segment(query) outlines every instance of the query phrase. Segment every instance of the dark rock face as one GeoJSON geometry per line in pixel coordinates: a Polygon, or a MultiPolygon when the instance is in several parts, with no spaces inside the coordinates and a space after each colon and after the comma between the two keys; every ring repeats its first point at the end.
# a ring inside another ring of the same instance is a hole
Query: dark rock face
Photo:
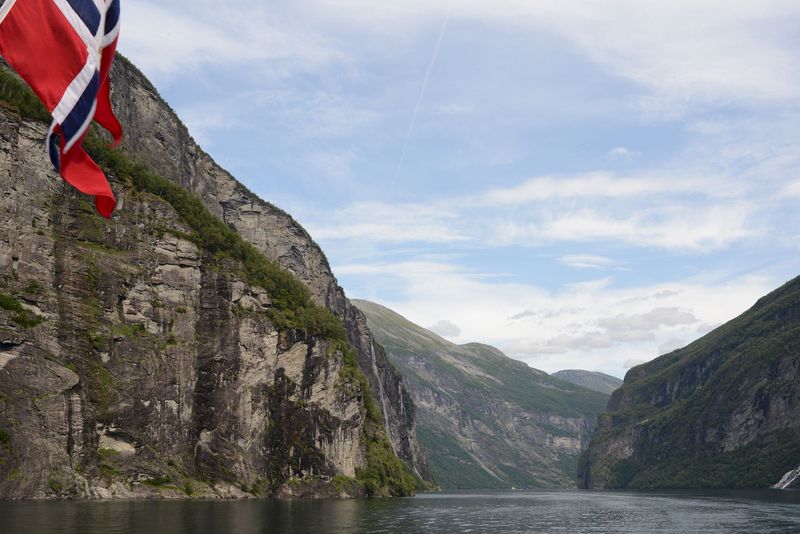
{"type": "Polygon", "coordinates": [[[403,385],[401,376],[392,369],[385,355],[368,330],[363,314],[351,304],[338,284],[322,251],[305,230],[284,211],[258,198],[213,161],[193,140],[184,126],[147,80],[124,59],[116,61],[112,74],[112,101],[126,132],[123,150],[159,174],[181,185],[201,198],[210,210],[235,229],[269,258],[278,262],[305,283],[318,303],[324,305],[344,321],[351,344],[357,353],[359,365],[367,377],[372,393],[385,413],[385,429],[395,453],[423,478],[429,478],[425,461],[420,454],[415,433],[415,413],[412,402],[403,385]]]}
{"type": "Polygon", "coordinates": [[[278,331],[269,319],[270,297],[263,289],[246,284],[220,259],[210,257],[186,237],[191,231],[168,204],[148,193],[136,193],[122,179],[112,182],[120,204],[113,222],[99,218],[90,203],[59,180],[42,149],[46,126],[0,110],[0,498],[242,497],[251,494],[322,495],[357,494],[364,489],[347,482],[340,491],[326,482],[336,475],[352,477],[366,464],[363,441],[366,415],[360,386],[340,382],[344,356],[326,340],[291,331],[278,331]],[[314,488],[297,485],[297,479],[314,480],[314,488]]]}
{"type": "Polygon", "coordinates": [[[599,429],[581,463],[578,483],[585,488],[616,488],[769,487],[777,483],[800,463],[800,298],[800,277],[759,300],[750,310],[688,346],[629,370],[622,387],[613,393],[606,415],[601,415],[599,429]]]}

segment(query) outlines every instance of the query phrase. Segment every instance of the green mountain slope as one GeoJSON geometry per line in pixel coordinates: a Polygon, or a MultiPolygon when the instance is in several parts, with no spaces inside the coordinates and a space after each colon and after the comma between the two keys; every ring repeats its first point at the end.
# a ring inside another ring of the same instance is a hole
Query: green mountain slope
{"type": "Polygon", "coordinates": [[[758,301],[750,310],[687,346],[630,370],[622,387],[614,393],[590,447],[583,459],[579,475],[581,486],[591,488],[769,487],[800,462],[800,278],[796,278],[758,301]]]}
{"type": "Polygon", "coordinates": [[[613,391],[617,389],[622,385],[623,381],[616,377],[604,373],[581,370],[571,370],[561,370],[551,375],[557,378],[584,387],[591,390],[610,395],[613,391]]]}
{"type": "Polygon", "coordinates": [[[355,300],[355,304],[366,314],[370,329],[404,377],[418,410],[417,433],[435,479],[445,489],[532,487],[568,487],[574,485],[577,457],[586,445],[595,425],[596,415],[604,409],[608,396],[560,380],[508,357],[495,348],[480,344],[456,345],[413,323],[385,307],[366,301],[355,300]]]}

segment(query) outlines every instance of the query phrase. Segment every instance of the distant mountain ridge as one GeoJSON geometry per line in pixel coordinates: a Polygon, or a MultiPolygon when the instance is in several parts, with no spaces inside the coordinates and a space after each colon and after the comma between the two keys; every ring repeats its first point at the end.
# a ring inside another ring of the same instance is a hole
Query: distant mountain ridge
{"type": "Polygon", "coordinates": [[[476,343],[456,345],[378,304],[361,300],[352,300],[366,315],[369,327],[378,341],[385,347],[387,355],[400,372],[417,408],[417,434],[435,480],[445,489],[549,487],[573,487],[579,453],[585,448],[594,429],[597,415],[605,408],[608,396],[558,379],[510,358],[494,347],[476,343]]]}
{"type": "MultiPolygon", "coordinates": [[[[737,487],[766,488],[774,485],[800,465],[800,294],[799,276],[759,300],[751,309],[687,346],[632,369],[627,373],[623,386],[614,392],[591,445],[582,459],[579,474],[580,486],[586,488],[730,488],[737,487]]],[[[797,480],[788,475],[783,482],[788,486],[797,480]]]]}
{"type": "Polygon", "coordinates": [[[595,391],[609,395],[623,384],[623,380],[605,373],[582,370],[570,369],[560,371],[550,374],[554,377],[586,388],[595,391]]]}

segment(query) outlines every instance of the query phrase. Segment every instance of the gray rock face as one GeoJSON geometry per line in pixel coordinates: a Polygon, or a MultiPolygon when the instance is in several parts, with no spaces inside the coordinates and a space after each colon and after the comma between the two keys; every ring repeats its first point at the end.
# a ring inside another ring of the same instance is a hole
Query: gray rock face
{"type": "Polygon", "coordinates": [[[495,348],[479,344],[455,345],[380,305],[358,300],[356,304],[366,313],[371,329],[385,347],[391,360],[402,372],[418,410],[418,429],[421,445],[430,463],[433,476],[443,489],[550,487],[574,487],[578,456],[586,447],[594,429],[596,417],[606,405],[607,396],[554,378],[506,356],[495,348]]]}
{"type": "Polygon", "coordinates": [[[305,230],[288,214],[250,192],[197,146],[185,127],[148,81],[127,61],[118,59],[112,71],[112,101],[127,134],[122,148],[135,159],[145,164],[154,171],[197,194],[210,210],[234,228],[269,258],[275,260],[298,277],[309,287],[315,300],[343,319],[351,344],[356,351],[359,365],[367,377],[370,389],[384,411],[387,433],[395,453],[423,478],[429,478],[425,461],[419,451],[415,433],[415,412],[413,403],[404,386],[400,375],[395,372],[369,331],[363,314],[351,304],[338,284],[322,251],[305,230]]]}
{"type": "Polygon", "coordinates": [[[296,479],[313,479],[321,483],[337,475],[353,476],[366,463],[363,440],[366,417],[360,385],[346,382],[340,375],[344,357],[325,340],[276,329],[266,314],[271,298],[261,289],[247,284],[184,237],[190,232],[171,207],[152,195],[134,192],[120,180],[112,183],[120,204],[113,222],[99,218],[90,204],[56,176],[41,145],[47,128],[0,108],[0,498],[233,497],[286,491],[297,495],[296,479]]]}

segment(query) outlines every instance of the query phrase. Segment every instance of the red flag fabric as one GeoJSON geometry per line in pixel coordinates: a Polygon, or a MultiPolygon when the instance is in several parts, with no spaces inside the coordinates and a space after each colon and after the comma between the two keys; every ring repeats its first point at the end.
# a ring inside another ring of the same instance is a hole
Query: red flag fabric
{"type": "Polygon", "coordinates": [[[117,202],[104,174],[81,146],[93,118],[112,134],[117,144],[121,140],[122,129],[111,108],[108,77],[113,60],[119,32],[120,0],[6,0],[0,11],[0,54],[24,78],[54,117],[46,143],[52,162],[65,180],[84,193],[95,196],[96,209],[109,219],[117,202]]]}

